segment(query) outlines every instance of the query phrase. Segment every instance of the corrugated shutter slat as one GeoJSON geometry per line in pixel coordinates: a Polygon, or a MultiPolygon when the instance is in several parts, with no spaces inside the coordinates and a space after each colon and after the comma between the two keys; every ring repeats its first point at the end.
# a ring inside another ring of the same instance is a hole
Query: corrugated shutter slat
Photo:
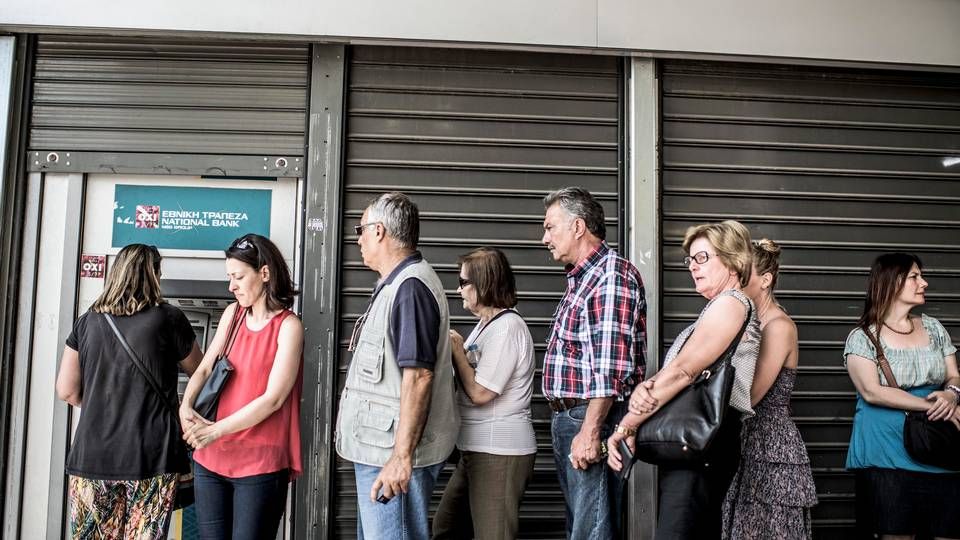
{"type": "Polygon", "coordinates": [[[138,152],[231,155],[304,155],[309,51],[307,45],[167,40],[162,38],[132,38],[41,36],[38,42],[31,123],[30,150],[56,150],[106,152],[138,152]]]}

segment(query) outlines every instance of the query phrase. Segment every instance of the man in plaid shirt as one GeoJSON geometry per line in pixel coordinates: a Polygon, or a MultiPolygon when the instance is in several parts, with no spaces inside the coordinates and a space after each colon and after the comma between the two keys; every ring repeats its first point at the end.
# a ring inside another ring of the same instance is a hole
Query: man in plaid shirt
{"type": "Polygon", "coordinates": [[[590,193],[583,188],[569,187],[549,194],[544,200],[545,212],[543,241],[556,260],[567,265],[567,290],[555,313],[543,365],[543,392],[552,410],[552,442],[558,474],[566,505],[567,535],[570,539],[602,539],[619,537],[622,482],[605,466],[606,452],[602,442],[617,428],[632,390],[643,378],[645,367],[645,326],[646,306],[641,276],[635,267],[605,244],[604,210],[590,193]]]}

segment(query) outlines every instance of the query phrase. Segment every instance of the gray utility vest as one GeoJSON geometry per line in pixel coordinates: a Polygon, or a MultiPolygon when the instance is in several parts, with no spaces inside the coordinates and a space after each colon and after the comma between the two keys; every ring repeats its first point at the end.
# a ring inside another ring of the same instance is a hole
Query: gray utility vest
{"type": "Polygon", "coordinates": [[[428,287],[438,301],[441,323],[430,406],[424,431],[413,455],[413,467],[423,467],[443,462],[451,453],[458,437],[460,419],[455,400],[454,378],[449,337],[449,308],[441,282],[426,260],[404,267],[391,283],[383,286],[370,307],[355,348],[340,403],[335,437],[336,451],[343,458],[356,463],[383,467],[391,455],[395,442],[395,432],[400,420],[400,400],[402,369],[398,366],[389,334],[390,330],[389,319],[397,289],[406,279],[418,279],[428,287]]]}

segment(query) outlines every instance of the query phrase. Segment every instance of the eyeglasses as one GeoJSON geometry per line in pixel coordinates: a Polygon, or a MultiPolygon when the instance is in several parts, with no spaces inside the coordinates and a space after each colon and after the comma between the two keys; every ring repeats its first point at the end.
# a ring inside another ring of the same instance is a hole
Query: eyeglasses
{"type": "Polygon", "coordinates": [[[460,288],[464,288],[467,286],[472,284],[472,281],[463,278],[458,276],[458,280],[459,286],[460,288]]]}
{"type": "Polygon", "coordinates": [[[347,350],[348,352],[352,352],[356,350],[357,343],[361,334],[364,325],[372,305],[372,299],[367,309],[356,321],[353,328],[347,350]]]}
{"type": "Polygon", "coordinates": [[[372,226],[383,223],[381,222],[369,222],[371,223],[362,224],[354,226],[354,228],[355,232],[358,236],[362,234],[363,230],[367,227],[372,226]]]}
{"type": "Polygon", "coordinates": [[[709,259],[711,254],[706,251],[700,251],[691,256],[684,257],[683,262],[684,266],[689,266],[692,261],[694,261],[701,265],[706,263],[709,259]]]}

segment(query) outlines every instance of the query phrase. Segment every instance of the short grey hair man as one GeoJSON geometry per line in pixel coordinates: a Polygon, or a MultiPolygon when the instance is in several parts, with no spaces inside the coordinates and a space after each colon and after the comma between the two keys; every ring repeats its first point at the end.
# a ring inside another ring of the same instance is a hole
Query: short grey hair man
{"type": "Polygon", "coordinates": [[[605,240],[605,218],[603,208],[590,192],[581,187],[566,187],[550,193],[544,197],[543,201],[545,210],[557,204],[573,218],[583,219],[588,230],[600,240],[605,240]]]}
{"type": "Polygon", "coordinates": [[[418,247],[419,235],[419,213],[418,208],[408,196],[399,192],[390,192],[380,196],[367,207],[367,223],[381,223],[389,235],[396,240],[399,246],[413,251],[418,247]]]}

